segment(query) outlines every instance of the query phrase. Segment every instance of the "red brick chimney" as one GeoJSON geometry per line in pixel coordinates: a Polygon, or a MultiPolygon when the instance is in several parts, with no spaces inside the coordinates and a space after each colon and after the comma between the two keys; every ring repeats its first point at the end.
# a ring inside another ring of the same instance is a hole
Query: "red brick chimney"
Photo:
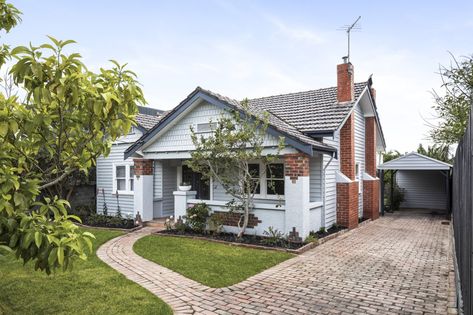
{"type": "Polygon", "coordinates": [[[337,101],[340,103],[353,101],[354,97],[354,69],[353,65],[344,58],[344,63],[337,65],[337,101]]]}

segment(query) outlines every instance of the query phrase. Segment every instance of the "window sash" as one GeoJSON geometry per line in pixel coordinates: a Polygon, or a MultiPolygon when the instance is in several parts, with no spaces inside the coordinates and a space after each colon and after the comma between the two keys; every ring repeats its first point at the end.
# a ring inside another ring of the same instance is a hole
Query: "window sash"
{"type": "MultiPolygon", "coordinates": [[[[263,198],[261,199],[269,198],[271,199],[277,196],[284,197],[285,188],[284,167],[284,163],[273,163],[266,165],[266,170],[265,174],[261,174],[261,170],[264,166],[263,162],[256,163],[249,163],[248,166],[253,166],[258,165],[257,172],[253,172],[259,176],[251,177],[259,183],[258,188],[255,194],[255,198],[263,198]],[[275,183],[275,187],[271,187],[271,183],[275,183]],[[278,191],[283,193],[277,194],[278,191]]],[[[249,169],[250,175],[251,173],[251,169],[249,169]]]]}
{"type": "Polygon", "coordinates": [[[133,193],[134,189],[134,164],[114,164],[113,181],[113,194],[120,193],[133,193]]]}

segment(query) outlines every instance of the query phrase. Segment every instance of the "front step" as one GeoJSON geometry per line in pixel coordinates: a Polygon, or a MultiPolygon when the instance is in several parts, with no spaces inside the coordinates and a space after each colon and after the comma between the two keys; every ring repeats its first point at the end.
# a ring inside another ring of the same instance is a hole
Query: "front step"
{"type": "Polygon", "coordinates": [[[164,223],[165,223],[166,218],[159,218],[149,221],[143,222],[143,226],[148,227],[163,228],[165,227],[164,223]]]}

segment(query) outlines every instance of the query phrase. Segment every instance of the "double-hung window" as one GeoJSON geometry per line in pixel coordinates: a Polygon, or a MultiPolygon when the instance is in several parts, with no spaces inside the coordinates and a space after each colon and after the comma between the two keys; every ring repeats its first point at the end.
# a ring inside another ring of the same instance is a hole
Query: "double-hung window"
{"type": "Polygon", "coordinates": [[[284,195],[284,164],[280,163],[275,163],[267,165],[266,170],[266,179],[267,195],[284,195]]]}
{"type": "Polygon", "coordinates": [[[129,163],[125,163],[121,164],[114,164],[113,169],[113,193],[129,194],[133,193],[134,189],[134,168],[133,164],[129,163]]]}
{"type": "Polygon", "coordinates": [[[255,186],[258,182],[258,186],[255,191],[255,198],[268,198],[270,199],[278,197],[284,196],[284,163],[274,163],[266,165],[266,169],[264,163],[254,163],[248,164],[248,169],[255,186]],[[264,174],[262,170],[265,170],[264,174]]]}

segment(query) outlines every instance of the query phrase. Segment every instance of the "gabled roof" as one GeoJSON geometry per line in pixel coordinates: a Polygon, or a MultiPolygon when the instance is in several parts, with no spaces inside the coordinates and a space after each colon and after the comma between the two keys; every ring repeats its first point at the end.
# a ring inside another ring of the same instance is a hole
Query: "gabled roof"
{"type": "Polygon", "coordinates": [[[354,101],[343,103],[337,103],[337,87],[332,87],[295,93],[285,94],[259,98],[249,100],[250,105],[270,112],[302,132],[310,132],[333,131],[339,127],[349,113],[356,102],[369,82],[362,82],[360,83],[355,83],[354,90],[354,101]]]}
{"type": "MultiPolygon", "coordinates": [[[[125,151],[125,159],[129,157],[146,143],[183,112],[197,100],[200,98],[221,108],[242,111],[243,109],[239,101],[235,100],[207,90],[197,87],[192,93],[177,106],[163,117],[155,126],[146,133],[136,142],[125,151]]],[[[267,132],[277,137],[281,136],[285,137],[286,144],[291,146],[307,154],[312,155],[314,150],[332,155],[336,155],[336,149],[312,138],[305,135],[297,129],[270,112],[269,113],[269,126],[267,132]]],[[[250,111],[256,115],[263,113],[263,109],[250,104],[250,111]]]]}
{"type": "Polygon", "coordinates": [[[378,166],[378,169],[387,170],[449,170],[452,166],[452,165],[427,156],[421,154],[416,152],[411,152],[396,159],[389,161],[378,166]]]}
{"type": "Polygon", "coordinates": [[[140,106],[138,106],[139,113],[137,114],[135,118],[137,122],[138,126],[138,128],[145,132],[147,131],[156,125],[160,120],[164,111],[148,107],[140,106]]]}

